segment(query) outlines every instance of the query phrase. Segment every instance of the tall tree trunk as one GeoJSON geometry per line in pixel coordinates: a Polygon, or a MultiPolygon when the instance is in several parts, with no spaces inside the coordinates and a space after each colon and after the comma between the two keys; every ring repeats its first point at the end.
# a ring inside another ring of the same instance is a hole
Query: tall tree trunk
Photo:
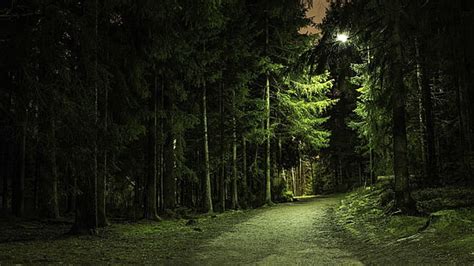
{"type": "Polygon", "coordinates": [[[148,134],[148,162],[146,192],[146,203],[144,217],[145,219],[154,220],[159,220],[157,212],[157,197],[156,193],[157,185],[157,111],[157,101],[158,83],[157,76],[155,73],[154,84],[154,89],[150,101],[150,105],[153,110],[153,116],[150,120],[148,134]]]}
{"type": "Polygon", "coordinates": [[[41,163],[40,159],[41,157],[41,153],[40,148],[42,147],[40,138],[41,137],[37,136],[35,147],[34,171],[33,194],[34,199],[33,200],[34,208],[35,212],[37,212],[39,208],[39,204],[40,200],[39,201],[40,193],[40,188],[39,188],[41,180],[41,163]]]}
{"type": "Polygon", "coordinates": [[[70,233],[75,234],[96,234],[97,222],[97,218],[96,213],[93,208],[94,206],[94,202],[93,178],[92,178],[84,174],[77,179],[78,189],[80,191],[76,196],[75,221],[73,226],[70,231],[70,233]]]}
{"type": "Polygon", "coordinates": [[[472,108],[470,102],[470,95],[472,95],[470,83],[469,55],[470,41],[471,34],[468,31],[471,24],[465,20],[471,18],[461,13],[468,12],[469,8],[466,0],[456,1],[456,8],[452,9],[454,11],[451,15],[456,18],[456,23],[457,29],[455,34],[452,39],[452,47],[455,60],[456,91],[457,109],[459,124],[460,152],[461,159],[460,160],[460,165],[466,181],[474,183],[474,175],[470,160],[470,154],[474,148],[472,131],[472,123],[474,119],[471,115],[472,108]],[[460,47],[459,43],[463,43],[460,47]],[[461,12],[454,12],[457,10],[461,12]]]}
{"type": "Polygon", "coordinates": [[[160,106],[161,110],[160,127],[160,141],[159,160],[160,164],[159,187],[159,207],[162,212],[164,209],[164,177],[165,171],[164,152],[165,134],[164,130],[165,122],[164,112],[165,112],[164,102],[164,98],[165,82],[163,76],[161,82],[160,106]]]}
{"type": "Polygon", "coordinates": [[[315,172],[314,166],[314,162],[310,159],[309,163],[310,169],[310,174],[312,182],[312,190],[313,194],[317,194],[317,188],[316,186],[317,182],[315,172]]]}
{"type": "Polygon", "coordinates": [[[420,112],[422,136],[423,156],[425,177],[424,182],[425,186],[435,185],[439,183],[437,171],[434,122],[432,99],[428,73],[426,60],[427,56],[423,51],[426,49],[425,45],[419,43],[421,39],[415,39],[417,66],[417,78],[420,94],[420,112]]]}
{"type": "Polygon", "coordinates": [[[374,171],[374,152],[373,148],[370,148],[369,155],[369,172],[370,184],[373,185],[376,183],[376,177],[374,171]]]}
{"type": "MultiPolygon", "coordinates": [[[[14,159],[15,164],[12,168],[14,169],[11,182],[12,190],[11,205],[13,214],[21,218],[24,214],[25,196],[25,182],[26,160],[26,147],[27,136],[28,114],[27,106],[26,105],[22,108],[20,105],[18,109],[14,108],[12,94],[10,94],[10,101],[9,106],[13,112],[17,112],[20,117],[20,120],[13,131],[15,138],[15,144],[17,146],[14,159]]],[[[15,71],[17,76],[17,82],[22,82],[21,71],[15,71]]],[[[10,89],[14,88],[13,84],[10,84],[10,89]]]]}
{"type": "Polygon", "coordinates": [[[51,137],[49,138],[51,142],[50,148],[51,172],[51,187],[52,189],[50,197],[51,205],[51,218],[59,218],[59,208],[58,185],[58,175],[57,156],[56,133],[55,135],[56,128],[54,116],[50,122],[51,137]]]}
{"type": "Polygon", "coordinates": [[[224,156],[225,158],[224,139],[224,123],[223,90],[224,86],[221,84],[219,92],[219,105],[220,125],[219,123],[220,137],[219,141],[220,143],[220,159],[219,164],[220,168],[219,179],[219,206],[220,204],[223,212],[226,208],[226,186],[225,165],[225,161],[224,156]]]}
{"type": "Polygon", "coordinates": [[[405,212],[411,211],[411,198],[409,188],[408,158],[406,120],[406,90],[403,81],[403,60],[400,30],[400,15],[401,5],[398,0],[393,2],[393,5],[390,12],[395,12],[392,37],[392,43],[395,45],[393,61],[391,65],[392,80],[393,120],[393,142],[394,164],[395,186],[396,206],[405,212]]]}
{"type": "Polygon", "coordinates": [[[253,173],[254,173],[249,181],[250,181],[251,185],[250,183],[251,192],[253,193],[259,191],[260,191],[260,188],[258,186],[257,188],[258,182],[256,182],[257,178],[259,178],[259,167],[258,163],[259,161],[259,146],[257,143],[255,146],[255,153],[253,167],[253,173]]]}
{"type": "Polygon", "coordinates": [[[167,114],[166,132],[167,132],[165,139],[164,146],[164,165],[163,188],[163,209],[174,209],[176,206],[176,199],[177,187],[175,175],[174,171],[175,163],[174,136],[173,131],[173,106],[170,99],[168,97],[166,103],[165,103],[167,114]]]}
{"type": "Polygon", "coordinates": [[[18,135],[19,139],[19,148],[20,146],[18,157],[18,170],[16,176],[13,180],[12,185],[12,206],[13,214],[18,217],[22,217],[24,214],[24,204],[25,206],[24,197],[25,182],[26,162],[26,141],[27,131],[28,115],[26,110],[24,110],[24,120],[19,127],[20,131],[18,135]]]}
{"type": "MultiPolygon", "coordinates": [[[[459,124],[459,140],[460,144],[461,156],[460,164],[463,173],[469,173],[469,169],[468,162],[465,161],[466,155],[466,147],[470,146],[469,134],[469,127],[466,123],[467,117],[466,110],[467,110],[465,101],[466,95],[464,84],[465,84],[464,80],[463,73],[457,66],[456,71],[457,76],[455,79],[456,95],[456,99],[457,113],[459,124]]],[[[457,53],[455,44],[453,42],[453,48],[454,58],[458,58],[458,60],[462,60],[462,56],[457,53]]]]}
{"type": "Polygon", "coordinates": [[[133,204],[134,206],[134,220],[137,220],[141,218],[140,216],[142,213],[141,214],[142,204],[142,185],[141,176],[137,174],[135,175],[134,194],[133,204]]]}
{"type": "Polygon", "coordinates": [[[93,135],[92,160],[92,173],[83,175],[78,180],[78,188],[81,193],[77,196],[75,222],[71,229],[71,233],[79,234],[82,233],[88,233],[97,234],[96,230],[98,227],[98,200],[97,196],[98,169],[98,107],[98,52],[99,48],[98,41],[98,13],[99,11],[98,0],[96,0],[87,8],[93,12],[94,24],[93,32],[95,40],[94,47],[94,65],[93,77],[88,79],[92,82],[94,89],[94,122],[93,126],[95,131],[93,135]]]}
{"type": "MultiPolygon", "coordinates": [[[[369,179],[370,185],[374,185],[376,183],[376,179],[374,171],[374,151],[372,143],[372,138],[373,137],[369,136],[369,179]]],[[[371,58],[370,47],[367,47],[367,62],[369,69],[371,65],[371,58]]],[[[368,185],[367,184],[367,182],[365,182],[364,186],[368,185]]],[[[372,97],[373,96],[369,97],[372,98],[372,97]]],[[[369,99],[372,100],[374,99],[369,99]]]]}
{"type": "Polygon", "coordinates": [[[282,140],[280,136],[278,138],[277,144],[278,148],[277,153],[278,153],[277,160],[277,168],[276,166],[277,172],[277,176],[280,178],[282,175],[283,170],[283,166],[282,161],[283,163],[282,156],[282,140]]]}
{"type": "Polygon", "coordinates": [[[292,191],[294,196],[297,196],[297,188],[296,183],[295,170],[293,166],[291,169],[291,173],[292,187],[292,191]]]}
{"type": "MultiPolygon", "coordinates": [[[[467,155],[466,157],[473,156],[470,154],[474,149],[474,143],[473,136],[474,132],[472,123],[474,120],[474,109],[472,105],[473,104],[474,94],[472,88],[472,44],[473,40],[472,27],[472,16],[466,14],[472,14],[472,4],[468,4],[468,0],[461,0],[461,14],[459,15],[461,32],[462,51],[461,70],[461,74],[463,82],[462,86],[465,94],[463,101],[465,105],[465,122],[464,122],[466,133],[466,142],[467,146],[465,147],[467,155]]],[[[471,165],[470,158],[465,158],[464,161],[467,161],[467,168],[471,183],[474,183],[473,175],[471,165]]],[[[470,0],[469,3],[473,3],[470,0]]]]}
{"type": "Polygon", "coordinates": [[[232,92],[232,107],[233,111],[232,118],[233,139],[232,160],[232,171],[233,175],[232,180],[232,209],[236,209],[240,207],[238,201],[238,189],[237,185],[238,185],[237,181],[238,177],[237,173],[237,134],[236,129],[237,131],[236,116],[236,101],[235,97],[236,97],[235,89],[233,89],[232,92]]]}
{"type": "MultiPolygon", "coordinates": [[[[265,202],[270,205],[274,203],[272,202],[271,187],[271,143],[270,120],[270,79],[268,69],[266,72],[265,95],[265,132],[266,137],[265,164],[265,202]]],[[[265,16],[265,53],[268,54],[269,42],[269,28],[268,13],[265,16]]]]}
{"type": "Polygon", "coordinates": [[[204,195],[205,193],[203,205],[205,211],[209,213],[213,212],[212,198],[211,191],[210,165],[209,158],[208,136],[207,113],[207,108],[206,89],[206,85],[204,85],[202,94],[202,98],[203,112],[202,112],[204,143],[204,168],[205,166],[204,173],[204,195]]]}
{"type": "Polygon", "coordinates": [[[2,168],[2,191],[2,214],[6,215],[8,210],[8,177],[7,164],[4,165],[6,166],[2,168]]]}
{"type": "Polygon", "coordinates": [[[98,0],[95,0],[94,11],[95,11],[94,16],[95,21],[94,22],[95,49],[94,62],[94,91],[95,95],[94,106],[94,114],[95,118],[94,125],[95,130],[93,160],[94,160],[93,179],[93,201],[94,223],[94,228],[98,228],[98,184],[97,186],[98,180],[98,128],[99,124],[98,101],[98,0]]]}
{"type": "MultiPolygon", "coordinates": [[[[98,227],[103,227],[108,226],[108,222],[106,212],[106,193],[107,171],[108,173],[107,165],[108,155],[107,151],[107,147],[104,147],[103,156],[103,169],[102,173],[98,177],[97,197],[98,203],[98,227]]],[[[108,90],[109,89],[105,88],[105,92],[104,103],[105,106],[104,111],[104,135],[107,136],[108,118],[108,90]]]]}
{"type": "Polygon", "coordinates": [[[67,197],[67,208],[66,213],[71,213],[75,212],[76,204],[76,193],[77,179],[76,181],[74,170],[72,165],[68,164],[66,168],[67,183],[66,187],[67,197]]]}
{"type": "Polygon", "coordinates": [[[304,192],[304,185],[303,168],[302,159],[301,155],[301,151],[299,147],[298,148],[298,174],[299,192],[299,196],[303,196],[304,192]]]}
{"type": "Polygon", "coordinates": [[[247,176],[248,171],[247,166],[247,145],[245,136],[243,136],[242,139],[242,183],[241,181],[242,189],[242,200],[246,206],[247,204],[248,206],[248,191],[249,191],[247,179],[248,175],[247,176]]]}
{"type": "Polygon", "coordinates": [[[265,108],[266,124],[265,128],[266,132],[266,139],[265,162],[266,160],[265,169],[265,202],[268,204],[272,204],[271,185],[271,144],[270,121],[270,86],[269,75],[267,72],[266,77],[265,102],[265,108]]]}
{"type": "Polygon", "coordinates": [[[41,152],[37,154],[40,156],[42,164],[42,171],[40,172],[39,193],[39,214],[41,217],[52,218],[54,219],[59,217],[58,196],[58,177],[56,159],[56,153],[57,149],[56,145],[55,128],[55,121],[52,110],[49,111],[49,121],[39,129],[41,133],[45,134],[45,138],[41,142],[41,152]]]}
{"type": "MultiPolygon", "coordinates": [[[[13,151],[12,147],[13,143],[7,141],[7,138],[3,138],[0,142],[4,143],[5,147],[5,160],[0,163],[5,165],[0,170],[3,178],[2,191],[2,211],[4,215],[7,215],[8,213],[9,189],[8,191],[9,182],[8,179],[12,177],[11,168],[12,161],[14,157],[12,151],[13,151]]],[[[12,111],[13,101],[14,103],[13,97],[14,87],[11,83],[11,78],[8,74],[9,86],[9,98],[8,105],[5,110],[12,111]]],[[[9,130],[6,130],[6,135],[9,135],[9,130]]],[[[11,125],[13,126],[13,121],[11,121],[11,125]]]]}

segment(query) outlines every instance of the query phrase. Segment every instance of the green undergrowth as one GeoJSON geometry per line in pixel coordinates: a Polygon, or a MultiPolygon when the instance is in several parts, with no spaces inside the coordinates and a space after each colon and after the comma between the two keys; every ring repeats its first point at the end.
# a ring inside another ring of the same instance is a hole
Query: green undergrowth
{"type": "Polygon", "coordinates": [[[456,209],[470,207],[474,206],[474,188],[452,187],[445,187],[441,188],[433,188],[414,191],[411,196],[416,200],[417,204],[417,209],[422,213],[433,213],[437,211],[448,209],[456,209]]]}
{"type": "Polygon", "coordinates": [[[250,210],[248,211],[231,211],[220,214],[198,216],[191,219],[173,219],[157,222],[147,221],[115,223],[99,232],[97,236],[86,235],[72,236],[67,234],[71,224],[61,225],[37,222],[19,222],[11,223],[5,220],[0,220],[0,264],[60,264],[64,263],[81,264],[102,264],[106,263],[119,264],[168,264],[172,262],[179,265],[192,263],[193,250],[204,242],[215,237],[223,232],[230,230],[235,224],[245,221],[262,210],[250,210]]]}
{"type": "MultiPolygon", "coordinates": [[[[458,188],[432,189],[416,192],[415,199],[420,212],[421,206],[424,214],[419,216],[413,216],[403,215],[396,211],[394,213],[393,203],[394,193],[389,182],[382,182],[370,188],[361,188],[349,194],[341,201],[341,205],[335,212],[337,223],[356,243],[360,243],[368,249],[377,249],[371,254],[361,255],[370,262],[380,263],[385,262],[383,257],[396,252],[406,255],[400,255],[400,261],[406,261],[409,255],[418,258],[427,257],[432,260],[412,260],[411,263],[455,263],[474,262],[474,208],[465,204],[460,206],[452,204],[445,205],[439,202],[451,202],[451,197],[457,200],[462,199],[454,191],[461,191],[466,195],[470,195],[467,189],[458,188]]],[[[364,252],[364,248],[359,248],[358,252],[364,252]]]]}
{"type": "Polygon", "coordinates": [[[370,188],[362,188],[348,195],[342,200],[341,205],[336,212],[339,217],[339,221],[342,226],[352,234],[357,237],[362,237],[366,240],[376,244],[391,239],[396,239],[410,236],[417,233],[420,228],[426,223],[426,218],[422,217],[394,215],[387,213],[391,208],[393,191],[382,185],[378,185],[370,188]]]}

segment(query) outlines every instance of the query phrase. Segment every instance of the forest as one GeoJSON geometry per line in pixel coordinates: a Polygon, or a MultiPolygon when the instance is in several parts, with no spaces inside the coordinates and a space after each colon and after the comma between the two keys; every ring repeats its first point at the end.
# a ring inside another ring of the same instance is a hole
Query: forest
{"type": "Polygon", "coordinates": [[[0,0],[0,263],[219,264],[319,265],[324,264],[472,264],[474,260],[474,36],[474,2],[464,0],[130,0],[0,0]],[[311,9],[326,14],[320,22],[307,14],[311,9]]]}

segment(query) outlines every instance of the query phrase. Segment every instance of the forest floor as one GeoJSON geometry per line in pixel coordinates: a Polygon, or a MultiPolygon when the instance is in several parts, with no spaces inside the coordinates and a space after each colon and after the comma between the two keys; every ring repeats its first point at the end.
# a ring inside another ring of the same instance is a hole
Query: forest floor
{"type": "Polygon", "coordinates": [[[393,209],[393,191],[390,189],[391,185],[379,182],[376,186],[359,189],[345,196],[338,208],[328,210],[328,214],[336,223],[334,232],[340,233],[338,238],[343,240],[353,254],[364,263],[379,265],[387,264],[418,265],[443,265],[447,264],[464,265],[474,265],[474,208],[468,199],[474,195],[474,191],[461,187],[448,187],[437,189],[426,189],[412,192],[418,211],[423,211],[425,215],[410,216],[401,214],[393,209]]]}
{"type": "MultiPolygon", "coordinates": [[[[433,253],[433,243],[414,251],[412,245],[394,245],[391,240],[380,237],[382,242],[375,244],[370,241],[369,235],[360,233],[357,237],[343,225],[347,224],[347,216],[341,217],[340,211],[347,207],[344,203],[348,198],[340,195],[336,196],[306,198],[296,202],[280,204],[270,207],[245,211],[232,211],[214,216],[199,217],[193,220],[168,220],[156,223],[147,222],[131,223],[116,223],[100,232],[99,236],[70,236],[64,235],[71,226],[69,222],[42,222],[22,220],[0,220],[0,264],[19,263],[94,263],[199,265],[244,264],[274,265],[343,264],[349,265],[416,262],[428,264],[449,262],[457,254],[433,253]],[[395,247],[394,252],[388,252],[395,247]]],[[[468,264],[469,257],[464,257],[455,261],[468,264]]],[[[426,243],[422,239],[418,243],[426,243]]]]}
{"type": "Polygon", "coordinates": [[[242,211],[231,211],[213,216],[202,217],[191,220],[168,220],[156,223],[148,222],[114,224],[96,236],[70,236],[64,235],[71,225],[67,223],[41,223],[34,221],[2,221],[0,231],[0,263],[113,263],[126,264],[130,263],[171,264],[175,265],[188,264],[208,265],[235,264],[261,264],[265,265],[286,264],[360,264],[351,254],[341,249],[331,232],[331,228],[327,222],[327,210],[338,205],[341,196],[306,198],[296,202],[286,203],[264,208],[242,211]]]}

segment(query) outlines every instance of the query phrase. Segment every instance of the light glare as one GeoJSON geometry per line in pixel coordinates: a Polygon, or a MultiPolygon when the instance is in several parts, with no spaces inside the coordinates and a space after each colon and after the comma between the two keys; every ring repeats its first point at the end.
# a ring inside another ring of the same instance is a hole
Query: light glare
{"type": "Polygon", "coordinates": [[[340,42],[345,43],[348,41],[349,37],[347,34],[343,33],[338,33],[340,34],[337,34],[336,40],[340,42]]]}

